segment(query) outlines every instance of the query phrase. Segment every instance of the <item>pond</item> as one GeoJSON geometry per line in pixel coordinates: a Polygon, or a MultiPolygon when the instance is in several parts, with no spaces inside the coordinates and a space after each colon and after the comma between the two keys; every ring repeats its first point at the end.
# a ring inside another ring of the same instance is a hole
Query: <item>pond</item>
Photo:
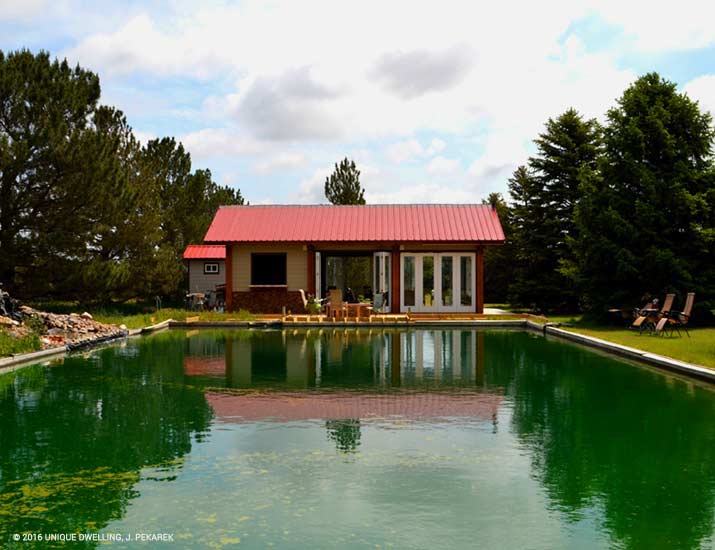
{"type": "MultiPolygon", "coordinates": [[[[601,355],[575,345],[520,331],[360,329],[242,331],[169,331],[65,358],[49,366],[34,365],[0,377],[0,548],[64,547],[62,542],[12,542],[15,533],[51,534],[98,533],[115,548],[458,548],[697,548],[715,545],[715,395],[712,388],[601,355]],[[171,535],[174,543],[127,541],[137,533],[171,535]]],[[[66,547],[93,548],[100,541],[73,542],[66,547]]]]}

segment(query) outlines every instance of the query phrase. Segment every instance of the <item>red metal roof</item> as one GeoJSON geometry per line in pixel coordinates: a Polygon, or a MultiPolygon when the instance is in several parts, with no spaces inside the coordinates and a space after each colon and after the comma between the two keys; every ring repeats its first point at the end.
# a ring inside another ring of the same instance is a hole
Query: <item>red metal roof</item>
{"type": "Polygon", "coordinates": [[[225,259],[226,256],[225,247],[221,245],[188,245],[183,254],[183,259],[225,259]]]}
{"type": "Polygon", "coordinates": [[[228,206],[219,208],[205,237],[205,242],[396,242],[471,242],[500,243],[504,241],[504,234],[496,212],[490,205],[448,205],[422,204],[418,205],[368,205],[356,206],[310,205],[228,206]]]}

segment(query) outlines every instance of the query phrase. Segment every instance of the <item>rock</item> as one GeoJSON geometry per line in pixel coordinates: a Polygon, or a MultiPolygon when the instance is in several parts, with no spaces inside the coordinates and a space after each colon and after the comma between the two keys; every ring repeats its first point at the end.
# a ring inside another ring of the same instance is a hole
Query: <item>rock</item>
{"type": "Polygon", "coordinates": [[[0,316],[0,325],[5,325],[9,326],[13,325],[12,319],[8,318],[9,317],[0,316]]]}
{"type": "Polygon", "coordinates": [[[90,313],[85,311],[81,315],[82,318],[92,320],[93,318],[93,317],[90,313]]]}

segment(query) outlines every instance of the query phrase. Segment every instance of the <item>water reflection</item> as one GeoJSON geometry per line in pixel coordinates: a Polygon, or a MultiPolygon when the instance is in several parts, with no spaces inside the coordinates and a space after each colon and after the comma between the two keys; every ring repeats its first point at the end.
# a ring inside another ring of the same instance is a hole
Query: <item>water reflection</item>
{"type": "Polygon", "coordinates": [[[183,371],[197,385],[250,389],[267,388],[273,389],[340,388],[384,389],[404,387],[416,388],[428,386],[462,387],[469,388],[484,385],[484,333],[476,330],[423,330],[417,331],[374,329],[330,329],[223,333],[222,338],[208,340],[200,333],[189,336],[183,371]]]}
{"type": "Polygon", "coordinates": [[[139,480],[142,467],[157,465],[169,477],[181,468],[181,458],[192,450],[192,440],[199,441],[205,437],[213,413],[202,392],[183,386],[181,373],[175,367],[181,360],[181,348],[172,352],[162,342],[147,340],[140,346],[123,346],[108,348],[90,356],[75,355],[65,359],[63,364],[50,368],[34,366],[0,377],[0,548],[8,541],[10,534],[28,531],[38,533],[66,533],[98,530],[122,516],[130,500],[139,496],[133,487],[139,480]]]}
{"type": "Polygon", "coordinates": [[[264,525],[303,534],[305,540],[340,540],[349,548],[351,532],[369,533],[371,546],[391,540],[398,547],[466,547],[470,541],[490,546],[659,548],[695,548],[713,544],[715,506],[715,396],[711,388],[637,367],[568,344],[521,332],[459,330],[333,329],[328,330],[167,332],[68,360],[50,368],[34,366],[0,378],[0,547],[13,532],[69,532],[111,529],[126,519],[134,531],[144,531],[151,519],[158,528],[192,530],[196,547],[207,547],[218,530],[236,528],[237,503],[256,505],[244,515],[264,518],[258,527],[241,522],[239,528],[257,539],[264,525]],[[294,510],[282,501],[292,489],[294,510]],[[459,527],[469,515],[470,529],[459,527]]]}

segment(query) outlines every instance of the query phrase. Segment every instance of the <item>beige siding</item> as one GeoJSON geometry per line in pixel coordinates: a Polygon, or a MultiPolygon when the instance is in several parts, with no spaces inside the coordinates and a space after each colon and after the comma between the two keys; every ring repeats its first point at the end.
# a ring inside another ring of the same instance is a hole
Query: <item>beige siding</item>
{"type": "Polygon", "coordinates": [[[222,260],[189,260],[189,292],[205,292],[209,290],[214,290],[217,285],[225,283],[225,262],[222,260]],[[204,274],[204,263],[219,263],[219,270],[218,274],[204,274]]]}
{"type": "Polygon", "coordinates": [[[287,282],[288,290],[307,289],[307,251],[303,245],[233,245],[233,292],[249,291],[251,271],[250,259],[253,252],[264,252],[287,253],[287,282]]]}

